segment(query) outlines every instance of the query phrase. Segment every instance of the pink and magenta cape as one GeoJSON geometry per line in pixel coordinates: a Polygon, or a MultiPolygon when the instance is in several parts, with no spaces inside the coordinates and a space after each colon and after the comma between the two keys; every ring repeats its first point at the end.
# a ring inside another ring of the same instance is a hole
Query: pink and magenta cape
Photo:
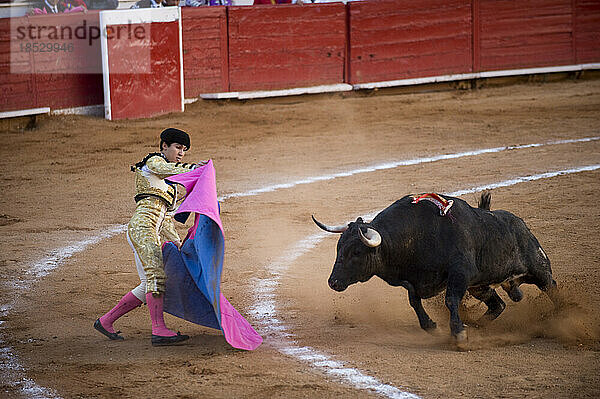
{"type": "Polygon", "coordinates": [[[247,321],[227,300],[220,291],[221,276],[224,256],[224,237],[217,198],[215,172],[212,160],[205,165],[189,172],[169,177],[166,181],[183,185],[187,193],[186,198],[176,212],[175,220],[185,220],[190,213],[195,214],[195,220],[179,250],[173,243],[166,243],[163,247],[163,260],[167,277],[164,303],[165,309],[168,313],[200,325],[222,330],[228,343],[239,349],[254,350],[262,343],[262,338],[247,321]]]}

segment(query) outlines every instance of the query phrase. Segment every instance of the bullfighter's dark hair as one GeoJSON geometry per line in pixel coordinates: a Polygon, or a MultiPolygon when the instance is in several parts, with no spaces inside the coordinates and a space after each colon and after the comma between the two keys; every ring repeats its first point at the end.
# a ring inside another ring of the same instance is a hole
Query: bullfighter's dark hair
{"type": "Polygon", "coordinates": [[[185,150],[188,150],[190,147],[190,137],[186,132],[179,129],[173,128],[167,128],[161,132],[160,137],[160,149],[161,151],[163,142],[169,146],[174,143],[182,144],[186,147],[185,150]]]}

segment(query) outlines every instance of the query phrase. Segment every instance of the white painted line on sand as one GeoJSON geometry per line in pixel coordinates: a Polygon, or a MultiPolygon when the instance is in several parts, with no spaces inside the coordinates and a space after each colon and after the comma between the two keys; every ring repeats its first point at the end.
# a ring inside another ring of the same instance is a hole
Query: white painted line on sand
{"type": "Polygon", "coordinates": [[[116,225],[102,231],[97,234],[61,248],[51,251],[50,255],[32,264],[30,268],[27,270],[27,274],[32,276],[31,280],[26,278],[25,282],[29,284],[36,280],[44,277],[50,273],[63,262],[74,255],[85,250],[91,245],[95,244],[105,239],[124,232],[128,229],[126,225],[116,225]]]}
{"type": "Polygon", "coordinates": [[[540,147],[545,146],[596,141],[600,140],[600,136],[577,139],[558,140],[539,143],[511,146],[505,146],[486,148],[448,154],[444,154],[428,157],[424,157],[376,164],[347,171],[329,174],[309,177],[291,182],[271,185],[243,192],[227,194],[219,197],[219,202],[231,198],[253,196],[278,190],[291,188],[299,185],[308,184],[361,174],[400,167],[429,163],[445,160],[482,155],[492,153],[497,153],[510,150],[516,150],[540,147]]]}
{"type": "Polygon", "coordinates": [[[7,344],[3,338],[3,330],[7,328],[4,321],[9,312],[13,309],[16,300],[18,300],[19,292],[26,292],[40,279],[49,274],[61,264],[77,253],[84,251],[88,247],[114,235],[124,232],[126,229],[126,225],[116,225],[104,230],[93,236],[58,249],[51,251],[50,255],[32,264],[26,272],[25,276],[15,281],[7,282],[7,288],[13,289],[8,296],[3,298],[0,307],[0,380],[26,397],[32,399],[60,399],[59,395],[51,389],[39,386],[32,380],[26,377],[26,370],[21,364],[17,354],[7,344]]]}
{"type": "MultiPolygon", "coordinates": [[[[11,348],[7,346],[5,342],[0,337],[0,381],[19,392],[21,392],[24,397],[34,399],[60,399],[57,393],[50,389],[39,386],[32,380],[24,376],[26,371],[20,363],[16,354],[12,352],[11,348]]],[[[9,393],[7,391],[3,393],[9,393]]]]}
{"type": "Polygon", "coordinates": [[[479,192],[492,189],[511,186],[520,183],[550,178],[563,175],[588,171],[593,171],[599,169],[600,164],[574,168],[557,171],[527,176],[518,177],[514,179],[506,180],[501,182],[480,186],[465,190],[460,190],[445,194],[451,196],[461,196],[466,194],[479,192]]]}
{"type": "MultiPolygon", "coordinates": [[[[370,390],[389,398],[418,398],[418,396],[404,391],[392,385],[383,383],[372,377],[335,359],[330,355],[308,346],[299,346],[295,340],[295,335],[289,327],[279,318],[276,294],[276,290],[280,283],[280,279],[296,260],[311,250],[330,233],[319,232],[302,239],[276,260],[265,268],[272,275],[265,279],[258,279],[254,285],[254,303],[251,309],[251,313],[258,322],[262,333],[276,339],[272,341],[278,350],[285,354],[307,363],[312,367],[330,376],[347,382],[358,389],[370,390]]],[[[451,196],[459,196],[491,189],[511,186],[516,184],[587,171],[592,171],[600,169],[600,164],[597,164],[532,175],[524,176],[485,185],[459,190],[444,194],[451,196]]],[[[365,216],[365,218],[372,218],[382,210],[378,210],[365,216]]]]}

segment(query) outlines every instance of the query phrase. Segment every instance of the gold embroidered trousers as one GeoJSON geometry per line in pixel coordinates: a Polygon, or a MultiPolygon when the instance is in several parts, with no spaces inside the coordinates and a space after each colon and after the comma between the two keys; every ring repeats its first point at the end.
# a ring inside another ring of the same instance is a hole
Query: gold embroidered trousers
{"type": "Polygon", "coordinates": [[[172,241],[179,245],[180,239],[174,227],[174,223],[171,215],[167,214],[167,205],[165,201],[156,197],[147,197],[137,202],[137,207],[128,225],[128,229],[127,234],[138,259],[141,263],[146,279],[146,293],[162,294],[165,290],[165,276],[163,264],[162,249],[162,243],[166,241],[172,241]]]}

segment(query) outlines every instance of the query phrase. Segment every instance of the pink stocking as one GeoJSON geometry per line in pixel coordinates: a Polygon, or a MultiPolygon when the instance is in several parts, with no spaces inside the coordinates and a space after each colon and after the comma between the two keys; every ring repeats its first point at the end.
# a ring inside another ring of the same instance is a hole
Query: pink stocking
{"type": "Polygon", "coordinates": [[[137,298],[132,292],[128,292],[127,294],[123,296],[117,305],[107,313],[99,319],[102,326],[106,330],[111,333],[116,333],[113,327],[113,323],[119,318],[130,311],[138,307],[142,304],[142,301],[137,298]]]}
{"type": "Polygon", "coordinates": [[[164,321],[163,312],[163,295],[154,296],[152,293],[147,293],[146,298],[152,322],[152,334],[157,336],[168,337],[176,336],[177,334],[167,328],[164,321]]]}

